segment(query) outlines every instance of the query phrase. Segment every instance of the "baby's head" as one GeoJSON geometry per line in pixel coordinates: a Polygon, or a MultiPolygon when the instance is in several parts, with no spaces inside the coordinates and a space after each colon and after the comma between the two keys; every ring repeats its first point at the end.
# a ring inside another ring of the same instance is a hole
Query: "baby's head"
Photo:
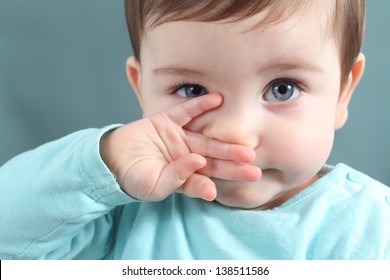
{"type": "Polygon", "coordinates": [[[363,72],[364,66],[364,56],[359,54],[364,30],[365,0],[336,0],[332,1],[288,0],[275,1],[193,0],[180,1],[170,0],[126,0],[126,14],[135,57],[128,59],[128,75],[139,100],[145,116],[165,110],[194,97],[213,92],[219,92],[225,100],[221,106],[195,119],[185,128],[222,141],[249,146],[255,150],[257,155],[255,164],[263,170],[262,178],[257,182],[238,182],[215,179],[218,192],[217,200],[226,205],[245,208],[268,208],[278,205],[317,179],[317,173],[326,161],[333,145],[334,131],[343,126],[347,118],[347,109],[351,95],[363,72]]]}

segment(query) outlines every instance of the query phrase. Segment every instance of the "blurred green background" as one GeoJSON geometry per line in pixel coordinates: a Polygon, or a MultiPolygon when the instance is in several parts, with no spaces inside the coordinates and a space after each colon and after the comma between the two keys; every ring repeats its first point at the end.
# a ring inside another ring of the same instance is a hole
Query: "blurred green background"
{"type": "MultiPolygon", "coordinates": [[[[137,119],[142,115],[125,75],[125,60],[132,53],[125,22],[122,0],[0,0],[0,165],[19,153],[83,128],[100,127],[113,123],[126,123],[137,119]]],[[[368,1],[367,31],[363,49],[367,58],[366,73],[352,100],[349,121],[343,129],[337,132],[335,144],[329,163],[344,162],[389,185],[390,185],[390,59],[390,24],[388,23],[390,11],[390,1],[383,0],[368,1]]]]}

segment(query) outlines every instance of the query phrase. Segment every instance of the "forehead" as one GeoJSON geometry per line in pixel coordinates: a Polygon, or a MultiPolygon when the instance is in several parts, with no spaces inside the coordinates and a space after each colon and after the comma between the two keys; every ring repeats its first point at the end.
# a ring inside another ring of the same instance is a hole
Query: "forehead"
{"type": "MultiPolygon", "coordinates": [[[[147,58],[144,53],[155,63],[167,63],[177,61],[184,61],[190,57],[194,60],[201,57],[223,58],[234,52],[231,48],[239,47],[242,54],[250,54],[257,45],[256,52],[262,56],[272,56],[274,51],[272,47],[278,45],[278,53],[288,55],[294,50],[298,53],[304,54],[305,50],[316,48],[320,51],[325,43],[329,41],[330,33],[329,15],[332,6],[323,4],[310,4],[301,9],[296,9],[287,17],[282,17],[270,21],[269,11],[266,10],[246,19],[238,21],[232,21],[228,19],[214,22],[176,21],[163,23],[153,28],[149,28],[143,37],[141,53],[141,61],[147,58]]],[[[320,1],[329,3],[330,1],[320,1]]]]}

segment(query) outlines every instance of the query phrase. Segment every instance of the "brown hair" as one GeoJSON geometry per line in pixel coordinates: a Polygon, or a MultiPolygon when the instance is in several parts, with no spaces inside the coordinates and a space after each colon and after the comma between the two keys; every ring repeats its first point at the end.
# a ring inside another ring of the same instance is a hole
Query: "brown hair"
{"type": "MultiPolygon", "coordinates": [[[[127,23],[134,54],[137,60],[140,61],[141,43],[143,35],[146,29],[155,27],[166,22],[184,20],[208,22],[227,20],[234,22],[248,18],[267,9],[268,12],[266,17],[259,25],[282,21],[299,9],[307,7],[310,4],[314,4],[318,1],[308,0],[258,0],[256,1],[240,0],[130,0],[125,0],[125,10],[127,23]]],[[[342,83],[347,77],[360,51],[363,39],[365,23],[366,0],[334,0],[335,4],[330,19],[331,32],[335,39],[336,44],[339,50],[341,65],[342,83]]]]}

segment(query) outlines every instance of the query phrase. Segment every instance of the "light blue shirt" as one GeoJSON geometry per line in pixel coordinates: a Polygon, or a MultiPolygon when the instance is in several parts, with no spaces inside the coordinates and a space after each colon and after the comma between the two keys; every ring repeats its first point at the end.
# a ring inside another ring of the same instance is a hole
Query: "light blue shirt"
{"type": "Polygon", "coordinates": [[[83,130],[18,156],[0,168],[0,259],[7,259],[390,259],[390,188],[343,164],[338,164],[312,185],[274,209],[263,211],[240,210],[175,194],[160,202],[142,202],[131,198],[122,192],[114,177],[99,156],[99,139],[111,126],[101,130],[93,129],[83,130]]]}

